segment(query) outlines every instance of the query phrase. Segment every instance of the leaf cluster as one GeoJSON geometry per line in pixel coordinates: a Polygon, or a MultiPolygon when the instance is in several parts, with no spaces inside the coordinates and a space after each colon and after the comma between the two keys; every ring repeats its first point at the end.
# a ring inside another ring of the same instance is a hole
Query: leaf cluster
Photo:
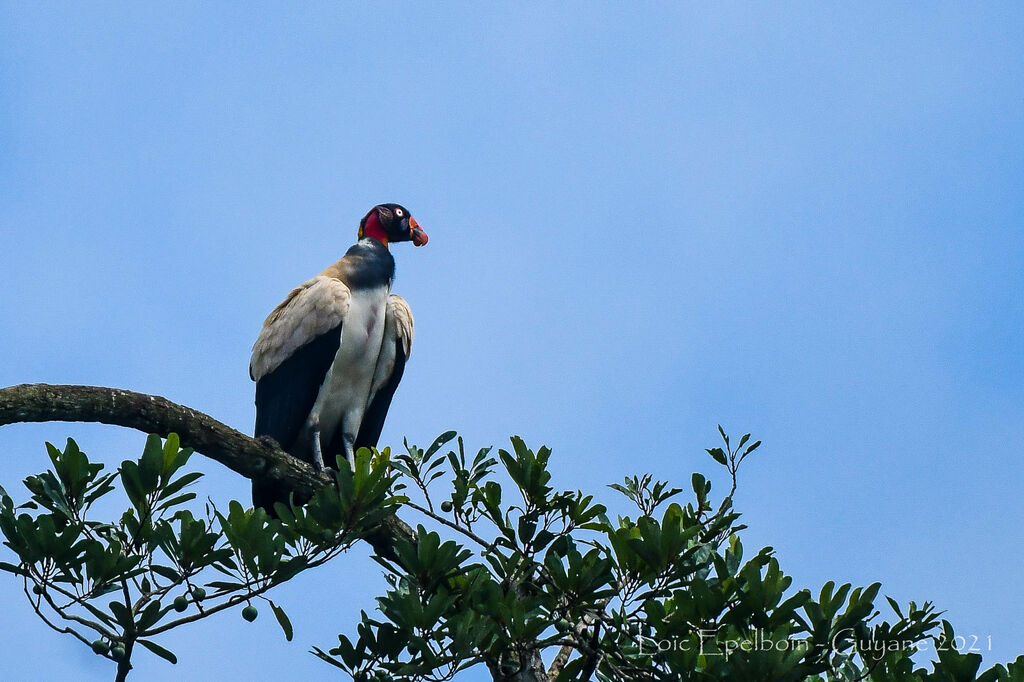
{"type": "Polygon", "coordinates": [[[431,681],[451,679],[464,670],[483,666],[494,680],[641,682],[700,680],[967,682],[1024,682],[1024,658],[980,672],[981,656],[958,645],[963,642],[931,603],[902,605],[886,597],[892,616],[881,618],[878,582],[864,587],[828,582],[818,590],[796,589],[770,546],[748,554],[740,541],[744,527],[733,504],[740,467],[761,444],[744,434],[734,447],[720,426],[722,445],[705,450],[727,475],[728,494],[716,500],[709,478],[694,472],[688,492],[642,473],[609,486],[626,498],[636,513],[614,517],[591,494],[554,486],[548,448],[532,449],[516,436],[508,449],[483,448],[470,457],[455,432],[444,432],[426,450],[407,444],[403,454],[359,450],[353,470],[342,460],[333,485],[322,488],[304,506],[276,504],[274,517],[231,501],[224,513],[208,502],[201,513],[189,507],[200,474],[183,469],[190,454],[175,438],[149,437],[141,457],[108,474],[70,439],[63,450],[47,445],[52,469],[24,480],[30,498],[19,506],[0,488],[0,532],[17,562],[0,562],[0,568],[21,578],[31,607],[53,630],[72,635],[123,669],[137,644],[170,661],[177,657],[154,641],[163,632],[238,605],[247,622],[258,616],[253,600],[266,599],[288,639],[293,637],[289,617],[264,594],[275,586],[338,555],[398,511],[421,516],[415,535],[374,554],[389,585],[373,613],[361,613],[358,623],[329,650],[314,646],[312,653],[355,680],[431,681]],[[128,504],[116,521],[97,521],[90,516],[93,504],[121,489],[128,504]]]}
{"type": "Polygon", "coordinates": [[[286,612],[263,594],[273,587],[335,557],[367,533],[402,502],[390,493],[393,482],[386,456],[360,451],[355,471],[346,466],[336,474],[336,485],[322,488],[305,506],[277,505],[278,519],[231,501],[225,514],[208,501],[201,511],[188,506],[197,496],[190,489],[201,477],[201,473],[184,471],[192,450],[180,448],[178,437],[172,433],[165,441],[150,435],[139,459],[123,461],[116,472],[104,473],[104,464],[91,461],[71,438],[63,450],[47,444],[52,469],[23,480],[30,499],[19,505],[0,487],[0,531],[17,562],[0,562],[0,569],[20,577],[32,608],[52,629],[72,636],[91,647],[94,652],[125,666],[137,644],[175,664],[177,656],[153,640],[164,632],[239,605],[244,618],[251,621],[259,614],[252,602],[258,598],[267,602],[289,640],[293,629],[286,612]],[[89,511],[103,497],[111,504],[118,489],[126,496],[128,505],[116,520],[94,520],[89,511]]]}
{"type": "Polygon", "coordinates": [[[495,680],[599,680],[610,682],[699,680],[917,680],[1024,680],[1024,658],[1006,667],[996,666],[979,677],[980,655],[945,646],[928,670],[915,662],[915,654],[954,640],[952,629],[930,603],[903,609],[890,599],[896,618],[882,621],[877,605],[881,584],[858,587],[828,583],[816,592],[794,588],[770,546],[747,558],[739,535],[744,528],[733,505],[740,465],[761,445],[746,433],[734,447],[720,426],[722,444],[705,452],[726,471],[731,489],[720,501],[712,500],[712,483],[699,473],[692,474],[690,500],[682,500],[683,490],[641,474],[611,486],[634,504],[638,514],[610,519],[604,506],[582,492],[555,489],[549,469],[550,449],[530,450],[518,436],[494,457],[488,447],[469,459],[460,438],[449,452],[443,450],[457,435],[446,431],[425,450],[412,446],[395,458],[398,489],[417,491],[422,498],[405,504],[423,516],[418,544],[397,546],[397,560],[378,556],[390,585],[373,615],[364,612],[353,636],[340,634],[337,647],[313,652],[357,680],[446,680],[471,667],[484,666],[495,680]],[[447,479],[439,506],[432,488],[447,479]]]}

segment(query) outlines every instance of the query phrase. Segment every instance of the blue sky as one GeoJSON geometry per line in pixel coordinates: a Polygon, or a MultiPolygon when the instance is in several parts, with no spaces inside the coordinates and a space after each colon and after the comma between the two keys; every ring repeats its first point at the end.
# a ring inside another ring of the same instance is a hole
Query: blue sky
{"type": "MultiPolygon", "coordinates": [[[[684,485],[694,469],[717,474],[702,449],[716,443],[716,425],[763,439],[763,451],[742,474],[737,506],[745,513],[747,547],[772,545],[798,585],[816,589],[827,580],[873,583],[898,600],[934,600],[963,635],[978,635],[988,664],[1021,654],[1022,466],[1018,448],[1024,420],[1024,80],[1024,10],[1014,3],[958,4],[644,4],[344,4],[110,3],[88,6],[2,2],[0,14],[0,385],[28,382],[100,384],[160,394],[248,431],[254,420],[248,354],[263,317],[295,285],[341,257],[368,207],[386,200],[407,205],[431,236],[426,249],[395,246],[398,290],[414,308],[418,339],[381,442],[427,442],[443,429],[458,428],[472,447],[506,442],[511,433],[553,448],[556,484],[592,491],[644,470],[684,485]]],[[[330,676],[330,669],[306,653],[310,645],[331,646],[384,584],[362,549],[279,591],[296,625],[296,642],[286,643],[267,616],[248,627],[233,613],[170,635],[162,642],[179,653],[178,667],[140,654],[136,678],[330,676]]],[[[110,665],[38,622],[12,580],[0,580],[0,638],[2,679],[110,679],[110,665]]],[[[49,424],[0,428],[0,483],[9,489],[47,464],[42,443],[72,437],[111,467],[142,448],[141,434],[97,425],[49,424]]],[[[218,501],[248,497],[247,481],[199,457],[203,493],[218,501]]]]}

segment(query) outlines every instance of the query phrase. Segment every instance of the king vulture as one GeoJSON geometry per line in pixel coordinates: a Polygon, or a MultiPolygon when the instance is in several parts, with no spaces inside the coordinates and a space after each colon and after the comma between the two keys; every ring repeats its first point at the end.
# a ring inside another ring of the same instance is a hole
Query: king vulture
{"type": "MultiPolygon", "coordinates": [[[[405,207],[395,204],[380,204],[369,211],[359,224],[358,240],[338,262],[296,288],[268,315],[253,347],[249,374],[256,383],[255,396],[256,413],[255,436],[270,436],[288,453],[319,468],[335,465],[335,456],[342,453],[354,466],[354,452],[361,447],[376,447],[395,389],[401,380],[413,338],[413,320],[407,301],[390,292],[396,264],[388,248],[390,242],[412,241],[415,246],[427,244],[428,237],[405,207]]],[[[253,504],[271,511],[274,503],[288,500],[287,491],[268,482],[253,480],[253,504]]]]}

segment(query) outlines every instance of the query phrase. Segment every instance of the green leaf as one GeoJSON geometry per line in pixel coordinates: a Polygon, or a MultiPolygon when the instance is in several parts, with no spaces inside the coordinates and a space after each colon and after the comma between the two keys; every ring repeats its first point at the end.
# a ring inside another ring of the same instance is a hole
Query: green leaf
{"type": "Polygon", "coordinates": [[[159,483],[159,477],[163,470],[164,458],[163,444],[159,435],[149,434],[142,456],[138,461],[138,467],[139,479],[146,493],[154,491],[159,483]]]}
{"type": "Polygon", "coordinates": [[[120,473],[123,487],[132,504],[142,515],[146,507],[146,490],[140,478],[139,467],[134,461],[126,460],[121,463],[120,473]]]}
{"type": "MultiPolygon", "coordinates": [[[[332,649],[330,653],[341,657],[342,661],[351,668],[355,668],[361,664],[364,658],[362,651],[356,649],[349,638],[344,635],[339,635],[339,644],[337,648],[332,649]]],[[[325,660],[330,661],[330,657],[320,656],[325,660]]]]}
{"type": "Polygon", "coordinates": [[[694,472],[691,477],[692,490],[696,493],[698,499],[703,500],[707,492],[705,487],[706,481],[705,477],[701,473],[694,472]]]}
{"type": "Polygon", "coordinates": [[[0,570],[8,571],[17,575],[24,576],[28,576],[29,574],[26,570],[19,566],[14,565],[7,562],[0,562],[0,570]]]}
{"type": "Polygon", "coordinates": [[[121,602],[113,601],[108,604],[109,609],[120,626],[128,628],[133,627],[134,623],[131,612],[121,602]]]}
{"type": "Polygon", "coordinates": [[[143,609],[141,613],[137,615],[137,620],[136,626],[140,633],[155,624],[166,612],[161,613],[161,603],[158,601],[152,601],[143,609]]]}
{"type": "Polygon", "coordinates": [[[177,570],[166,566],[154,564],[150,567],[153,572],[165,578],[174,582],[178,582],[181,578],[181,573],[177,570]]]}
{"type": "Polygon", "coordinates": [[[758,440],[746,448],[746,449],[742,454],[739,459],[741,461],[754,451],[760,446],[762,442],[758,440]]]}
{"type": "Polygon", "coordinates": [[[278,606],[272,601],[268,599],[268,601],[277,620],[285,636],[287,641],[292,641],[293,637],[293,628],[287,615],[283,609],[278,606]]]}
{"type": "Polygon", "coordinates": [[[172,652],[148,640],[140,639],[136,641],[142,645],[153,653],[168,661],[173,664],[177,664],[177,658],[172,652]]]}
{"type": "Polygon", "coordinates": [[[161,490],[159,499],[163,499],[172,496],[183,488],[201,478],[203,474],[200,472],[190,472],[166,484],[161,490]]]}
{"type": "Polygon", "coordinates": [[[190,492],[178,496],[160,503],[155,509],[158,511],[183,504],[196,498],[196,493],[190,492]]]}
{"type": "Polygon", "coordinates": [[[449,430],[439,435],[428,448],[423,458],[424,461],[429,460],[438,450],[457,436],[457,431],[449,430]]]}
{"type": "Polygon", "coordinates": [[[720,448],[713,448],[705,450],[715,461],[724,466],[727,466],[727,456],[725,452],[720,448]]]}

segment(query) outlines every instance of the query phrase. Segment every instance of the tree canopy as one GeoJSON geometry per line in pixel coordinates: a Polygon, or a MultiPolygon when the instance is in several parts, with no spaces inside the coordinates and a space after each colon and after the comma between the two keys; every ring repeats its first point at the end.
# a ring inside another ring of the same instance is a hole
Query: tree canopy
{"type": "MultiPolygon", "coordinates": [[[[31,609],[55,631],[73,637],[113,663],[115,679],[127,679],[135,656],[153,654],[174,664],[188,652],[171,652],[160,644],[160,634],[232,608],[250,622],[269,609],[287,639],[294,637],[289,616],[270,598],[273,588],[338,557],[356,542],[368,540],[388,582],[375,610],[338,623],[337,643],[312,642],[312,652],[343,679],[414,681],[458,679],[459,673],[476,667],[500,681],[793,680],[1024,680],[1024,658],[982,672],[977,643],[958,635],[932,604],[880,599],[881,585],[826,584],[818,589],[795,588],[770,546],[751,553],[743,548],[741,515],[734,507],[739,472],[761,445],[747,433],[734,442],[719,426],[719,443],[706,451],[711,464],[725,469],[730,488],[717,497],[706,475],[694,472],[685,489],[641,473],[614,484],[603,495],[623,495],[636,511],[611,519],[607,505],[591,492],[556,487],[548,467],[552,452],[512,437],[508,448],[469,451],[455,432],[444,432],[425,449],[406,443],[403,452],[360,450],[353,470],[342,460],[330,480],[313,477],[306,466],[270,445],[224,432],[209,442],[200,438],[216,421],[168,402],[158,420],[149,415],[143,426],[174,423],[181,432],[149,434],[140,457],[126,459],[113,471],[88,457],[71,438],[62,449],[48,443],[49,469],[26,479],[20,497],[0,487],[0,526],[9,555],[0,568],[21,581],[31,609]],[[233,500],[224,510],[199,499],[201,474],[189,469],[190,444],[216,450],[231,468],[236,448],[269,448],[257,473],[286,479],[304,504],[276,505],[276,517],[233,500]],[[93,504],[121,493],[129,502],[114,519],[94,519],[93,504]],[[415,530],[396,519],[417,517],[415,530]]],[[[0,390],[0,422],[92,417],[111,389],[81,389],[70,407],[60,386],[0,390]]],[[[121,425],[138,426],[136,417],[122,415],[121,425]]]]}

